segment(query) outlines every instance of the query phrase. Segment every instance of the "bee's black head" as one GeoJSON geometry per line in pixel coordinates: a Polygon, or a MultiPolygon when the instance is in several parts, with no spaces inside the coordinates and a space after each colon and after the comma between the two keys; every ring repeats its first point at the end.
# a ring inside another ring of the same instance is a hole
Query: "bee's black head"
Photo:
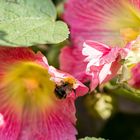
{"type": "Polygon", "coordinates": [[[56,86],[55,91],[55,95],[60,99],[65,99],[67,95],[65,88],[63,88],[60,86],[56,86]]]}

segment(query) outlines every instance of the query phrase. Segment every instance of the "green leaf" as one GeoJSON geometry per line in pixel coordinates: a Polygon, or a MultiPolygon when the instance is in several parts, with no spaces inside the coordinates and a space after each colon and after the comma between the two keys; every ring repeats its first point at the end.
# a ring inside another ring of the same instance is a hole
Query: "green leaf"
{"type": "Polygon", "coordinates": [[[1,0],[0,3],[0,45],[9,46],[30,46],[38,44],[43,44],[58,43],[63,41],[67,38],[69,33],[67,25],[64,22],[60,21],[55,21],[56,19],[56,11],[54,6],[51,0],[1,0]]]}
{"type": "Polygon", "coordinates": [[[102,138],[98,138],[92,137],[93,138],[87,137],[83,138],[78,140],[106,140],[102,138]]]}
{"type": "Polygon", "coordinates": [[[140,90],[136,89],[125,83],[124,83],[117,85],[113,85],[110,83],[109,83],[105,85],[105,88],[106,92],[113,94],[117,94],[128,98],[136,101],[140,102],[140,90]]]}

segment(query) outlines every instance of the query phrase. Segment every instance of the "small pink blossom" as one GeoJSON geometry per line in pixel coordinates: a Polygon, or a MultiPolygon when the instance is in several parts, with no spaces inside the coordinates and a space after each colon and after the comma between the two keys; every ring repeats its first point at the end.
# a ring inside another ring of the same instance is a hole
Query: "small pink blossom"
{"type": "Polygon", "coordinates": [[[0,140],[76,140],[76,136],[77,132],[74,126],[76,120],[75,115],[75,109],[74,102],[77,97],[82,95],[88,92],[88,88],[83,85],[78,81],[68,74],[59,71],[49,65],[46,59],[40,52],[36,54],[29,48],[18,48],[0,47],[0,140]],[[75,81],[74,86],[74,90],[69,93],[66,99],[58,99],[54,93],[55,86],[60,82],[68,78],[71,80],[75,81]]]}
{"type": "Polygon", "coordinates": [[[84,47],[82,52],[83,54],[83,55],[87,56],[85,60],[87,62],[88,62],[86,69],[87,74],[91,75],[92,76],[91,85],[91,90],[95,88],[98,84],[101,84],[108,81],[114,77],[117,73],[121,66],[121,60],[125,58],[127,56],[129,49],[129,45],[124,48],[114,47],[113,48],[108,46],[101,43],[100,43],[93,41],[87,41],[84,43],[84,47]]]}

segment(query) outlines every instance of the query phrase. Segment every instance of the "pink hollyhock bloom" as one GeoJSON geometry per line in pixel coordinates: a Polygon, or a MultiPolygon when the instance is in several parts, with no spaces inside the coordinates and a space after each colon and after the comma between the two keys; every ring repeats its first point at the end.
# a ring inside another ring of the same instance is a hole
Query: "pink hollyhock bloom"
{"type": "Polygon", "coordinates": [[[113,46],[120,45],[124,45],[128,42],[134,40],[140,33],[140,1],[138,0],[68,0],[65,6],[64,17],[63,17],[66,22],[70,25],[71,33],[71,37],[75,44],[75,45],[79,45],[81,46],[85,40],[93,40],[109,45],[113,46]]]}
{"type": "Polygon", "coordinates": [[[76,140],[75,136],[77,132],[74,126],[76,120],[75,115],[75,110],[74,101],[77,97],[85,94],[89,89],[68,74],[59,71],[52,67],[48,65],[46,58],[40,53],[35,54],[31,49],[27,48],[6,48],[0,47],[0,140],[76,140]],[[64,89],[68,94],[65,99],[58,99],[58,92],[64,89]],[[69,85],[69,87],[64,86],[63,84],[69,85]],[[58,91],[55,90],[59,87],[58,91]]]}
{"type": "Polygon", "coordinates": [[[60,59],[60,68],[65,71],[70,73],[81,81],[83,82],[87,82],[89,81],[91,82],[90,86],[91,90],[94,90],[97,85],[108,81],[114,77],[117,73],[121,66],[121,62],[120,61],[126,57],[129,51],[130,45],[128,45],[124,48],[114,47],[113,48],[98,42],[92,41],[87,41],[84,43],[84,47],[82,52],[82,47],[65,47],[61,50],[60,59]]]}
{"type": "Polygon", "coordinates": [[[128,45],[124,48],[114,47],[113,48],[103,44],[93,41],[87,41],[84,43],[84,47],[82,52],[86,57],[85,61],[88,62],[86,69],[87,73],[88,74],[92,76],[91,85],[91,90],[95,88],[97,85],[108,81],[114,77],[117,73],[121,66],[121,60],[125,58],[127,55],[128,54],[130,45],[128,45]]]}
{"type": "Polygon", "coordinates": [[[139,63],[131,69],[131,79],[129,80],[129,84],[138,89],[140,89],[140,63],[139,63]]]}

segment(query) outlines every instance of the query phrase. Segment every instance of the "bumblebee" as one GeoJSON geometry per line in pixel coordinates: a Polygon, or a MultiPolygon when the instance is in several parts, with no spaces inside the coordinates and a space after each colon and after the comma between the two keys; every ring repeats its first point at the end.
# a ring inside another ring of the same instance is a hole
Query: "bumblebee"
{"type": "Polygon", "coordinates": [[[66,79],[65,78],[63,82],[62,80],[59,84],[56,85],[55,90],[54,92],[57,98],[61,99],[65,99],[69,93],[70,94],[73,90],[75,92],[74,86],[75,82],[73,79],[67,78],[66,79]]]}

